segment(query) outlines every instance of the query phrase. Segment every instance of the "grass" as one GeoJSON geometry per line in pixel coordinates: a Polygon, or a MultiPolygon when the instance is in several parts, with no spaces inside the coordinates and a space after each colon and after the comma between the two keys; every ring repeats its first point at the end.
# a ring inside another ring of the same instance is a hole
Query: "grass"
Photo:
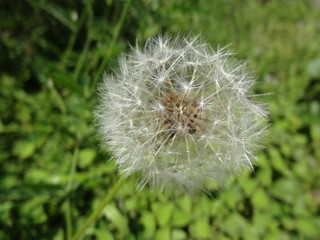
{"type": "Polygon", "coordinates": [[[110,72],[117,67],[117,57],[135,43],[142,44],[148,36],[168,33],[173,35],[181,33],[199,34],[214,47],[228,45],[241,58],[249,60],[258,77],[256,88],[256,93],[274,93],[260,98],[268,104],[271,122],[265,147],[261,152],[254,172],[248,172],[231,180],[223,190],[213,192],[214,199],[203,193],[195,199],[185,196],[173,196],[147,190],[136,192],[136,178],[130,178],[104,210],[101,217],[87,231],[83,239],[174,239],[317,239],[320,235],[320,187],[319,183],[320,135],[320,63],[319,34],[320,5],[316,0],[269,1],[203,0],[196,1],[106,0],[61,1],[29,0],[16,3],[4,0],[0,13],[1,22],[0,57],[1,72],[0,83],[0,239],[68,239],[76,232],[102,200],[119,177],[116,167],[106,152],[101,151],[92,114],[97,100],[95,90],[102,71],[110,72]]]}

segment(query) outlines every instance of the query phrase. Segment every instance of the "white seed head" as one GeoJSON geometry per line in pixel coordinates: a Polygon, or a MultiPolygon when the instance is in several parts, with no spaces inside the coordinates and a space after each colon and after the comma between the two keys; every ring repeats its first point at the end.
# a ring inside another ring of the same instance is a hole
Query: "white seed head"
{"type": "Polygon", "coordinates": [[[168,37],[149,38],[143,49],[133,48],[130,53],[121,57],[119,61],[120,69],[113,75],[103,75],[103,81],[99,88],[100,103],[95,113],[98,121],[100,132],[104,142],[111,147],[116,163],[123,172],[128,175],[138,171],[142,174],[139,187],[143,188],[148,183],[154,187],[179,189],[192,192],[206,188],[207,179],[214,179],[218,184],[222,184],[227,177],[245,168],[253,169],[254,154],[265,126],[265,120],[267,116],[262,104],[250,100],[252,86],[254,79],[244,63],[236,61],[226,49],[212,50],[208,44],[202,42],[197,38],[187,38],[179,37],[173,40],[168,37]]]}

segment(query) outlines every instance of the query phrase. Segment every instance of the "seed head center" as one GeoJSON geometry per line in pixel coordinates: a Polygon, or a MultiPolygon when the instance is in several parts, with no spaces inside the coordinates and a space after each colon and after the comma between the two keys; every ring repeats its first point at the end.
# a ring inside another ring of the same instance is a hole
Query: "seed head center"
{"type": "Polygon", "coordinates": [[[160,123],[162,128],[170,138],[176,135],[184,135],[193,134],[200,130],[200,126],[202,122],[203,118],[203,112],[201,107],[199,103],[195,100],[189,97],[186,93],[182,92],[181,93],[173,91],[165,94],[160,100],[161,103],[165,110],[160,114],[160,123]]]}

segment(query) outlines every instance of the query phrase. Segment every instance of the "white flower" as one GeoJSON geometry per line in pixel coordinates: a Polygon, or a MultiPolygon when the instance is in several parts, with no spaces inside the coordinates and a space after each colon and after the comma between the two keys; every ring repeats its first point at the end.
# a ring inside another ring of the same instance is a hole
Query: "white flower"
{"type": "Polygon", "coordinates": [[[250,72],[246,69],[245,64],[237,61],[225,49],[212,50],[209,45],[200,41],[196,38],[177,38],[160,37],[149,39],[143,49],[135,48],[128,54],[121,57],[119,61],[120,69],[113,75],[103,75],[103,82],[99,88],[100,104],[96,112],[102,138],[111,148],[116,162],[120,169],[127,175],[139,171],[141,175],[140,188],[144,187],[148,183],[154,187],[158,186],[162,189],[167,187],[191,191],[205,190],[207,179],[213,179],[220,185],[229,175],[234,174],[245,168],[253,169],[254,153],[256,149],[265,125],[266,113],[261,104],[252,101],[250,90],[254,82],[250,72]]]}

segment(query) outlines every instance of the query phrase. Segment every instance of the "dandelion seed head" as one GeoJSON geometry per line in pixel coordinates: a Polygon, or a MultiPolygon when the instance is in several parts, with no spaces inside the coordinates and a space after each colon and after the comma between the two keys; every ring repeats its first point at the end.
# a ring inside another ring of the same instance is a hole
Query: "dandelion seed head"
{"type": "Polygon", "coordinates": [[[256,150],[258,148],[265,125],[267,114],[263,105],[251,100],[251,91],[254,81],[252,74],[244,63],[235,60],[231,53],[224,49],[213,50],[208,44],[204,43],[197,38],[186,38],[180,37],[173,39],[166,37],[149,38],[143,49],[136,47],[119,59],[119,70],[112,75],[103,75],[103,81],[99,88],[100,103],[95,113],[103,141],[110,147],[115,160],[121,171],[128,175],[139,172],[141,176],[140,183],[141,188],[148,184],[162,189],[171,188],[194,192],[205,189],[209,180],[213,180],[222,185],[230,175],[239,173],[244,168],[252,169],[256,150]]]}

